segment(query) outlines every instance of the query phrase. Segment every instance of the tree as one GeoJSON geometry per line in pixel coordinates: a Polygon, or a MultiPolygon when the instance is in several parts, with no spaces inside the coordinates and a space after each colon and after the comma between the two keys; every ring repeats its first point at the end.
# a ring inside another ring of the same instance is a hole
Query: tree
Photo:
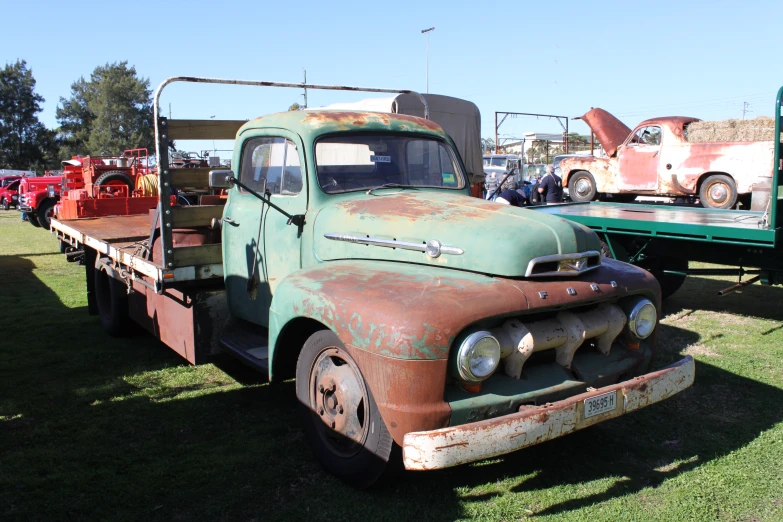
{"type": "Polygon", "coordinates": [[[40,105],[46,100],[35,92],[36,81],[24,60],[17,60],[13,65],[7,64],[0,72],[0,167],[15,169],[30,169],[37,170],[47,167],[54,155],[52,151],[56,148],[53,134],[38,119],[38,115],[42,110],[40,105]]]}
{"type": "Polygon", "coordinates": [[[153,148],[154,144],[152,97],[148,79],[138,77],[135,67],[128,67],[128,61],[123,61],[96,67],[88,81],[82,77],[72,84],[70,99],[61,98],[56,115],[59,125],[59,136],[63,144],[61,157],[69,157],[76,154],[89,154],[98,155],[117,154],[123,150],[142,147],[153,148]]]}
{"type": "Polygon", "coordinates": [[[483,138],[481,139],[482,143],[482,149],[483,149],[485,153],[489,153],[493,151],[495,144],[495,143],[493,138],[483,138]]]}
{"type": "Polygon", "coordinates": [[[297,111],[302,109],[302,108],[299,103],[293,103],[290,107],[289,105],[288,111],[297,111]]]}

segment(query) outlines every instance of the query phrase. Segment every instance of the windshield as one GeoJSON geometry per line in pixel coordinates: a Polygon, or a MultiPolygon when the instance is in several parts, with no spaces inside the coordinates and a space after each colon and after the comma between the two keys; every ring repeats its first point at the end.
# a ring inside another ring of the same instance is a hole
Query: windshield
{"type": "Polygon", "coordinates": [[[420,187],[432,187],[458,189],[465,187],[465,179],[453,150],[446,144],[434,139],[393,135],[340,135],[320,139],[315,146],[316,167],[319,184],[326,193],[337,193],[368,189],[390,184],[420,187]]]}

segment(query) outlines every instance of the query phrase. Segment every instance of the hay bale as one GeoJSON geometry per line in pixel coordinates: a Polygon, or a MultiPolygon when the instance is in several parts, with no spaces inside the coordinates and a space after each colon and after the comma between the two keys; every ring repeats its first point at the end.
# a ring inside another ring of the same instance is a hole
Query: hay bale
{"type": "Polygon", "coordinates": [[[685,140],[691,143],[712,142],[759,141],[773,141],[775,121],[772,117],[761,116],[756,118],[747,120],[733,119],[718,121],[700,121],[687,124],[685,128],[685,140]]]}

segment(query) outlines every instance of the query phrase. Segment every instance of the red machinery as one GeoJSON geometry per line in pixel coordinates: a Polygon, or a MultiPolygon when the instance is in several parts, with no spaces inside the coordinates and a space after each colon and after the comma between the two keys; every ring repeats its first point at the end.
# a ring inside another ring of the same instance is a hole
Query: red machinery
{"type": "Polygon", "coordinates": [[[157,178],[148,178],[152,184],[145,191],[140,184],[141,178],[153,173],[154,169],[148,167],[148,152],[146,148],[125,150],[121,156],[95,156],[77,157],[63,162],[64,169],[62,197],[56,209],[57,219],[71,219],[112,215],[126,215],[146,213],[157,205],[157,186],[154,182],[157,178]]]}

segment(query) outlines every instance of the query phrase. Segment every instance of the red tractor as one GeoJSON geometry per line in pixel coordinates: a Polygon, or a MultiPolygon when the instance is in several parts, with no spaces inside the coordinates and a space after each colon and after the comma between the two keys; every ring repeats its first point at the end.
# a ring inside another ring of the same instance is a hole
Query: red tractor
{"type": "Polygon", "coordinates": [[[148,164],[148,150],[143,148],[127,150],[120,156],[96,156],[76,157],[63,163],[65,170],[62,183],[63,193],[62,199],[56,209],[57,219],[72,219],[113,215],[142,214],[157,206],[157,178],[148,164]]]}

